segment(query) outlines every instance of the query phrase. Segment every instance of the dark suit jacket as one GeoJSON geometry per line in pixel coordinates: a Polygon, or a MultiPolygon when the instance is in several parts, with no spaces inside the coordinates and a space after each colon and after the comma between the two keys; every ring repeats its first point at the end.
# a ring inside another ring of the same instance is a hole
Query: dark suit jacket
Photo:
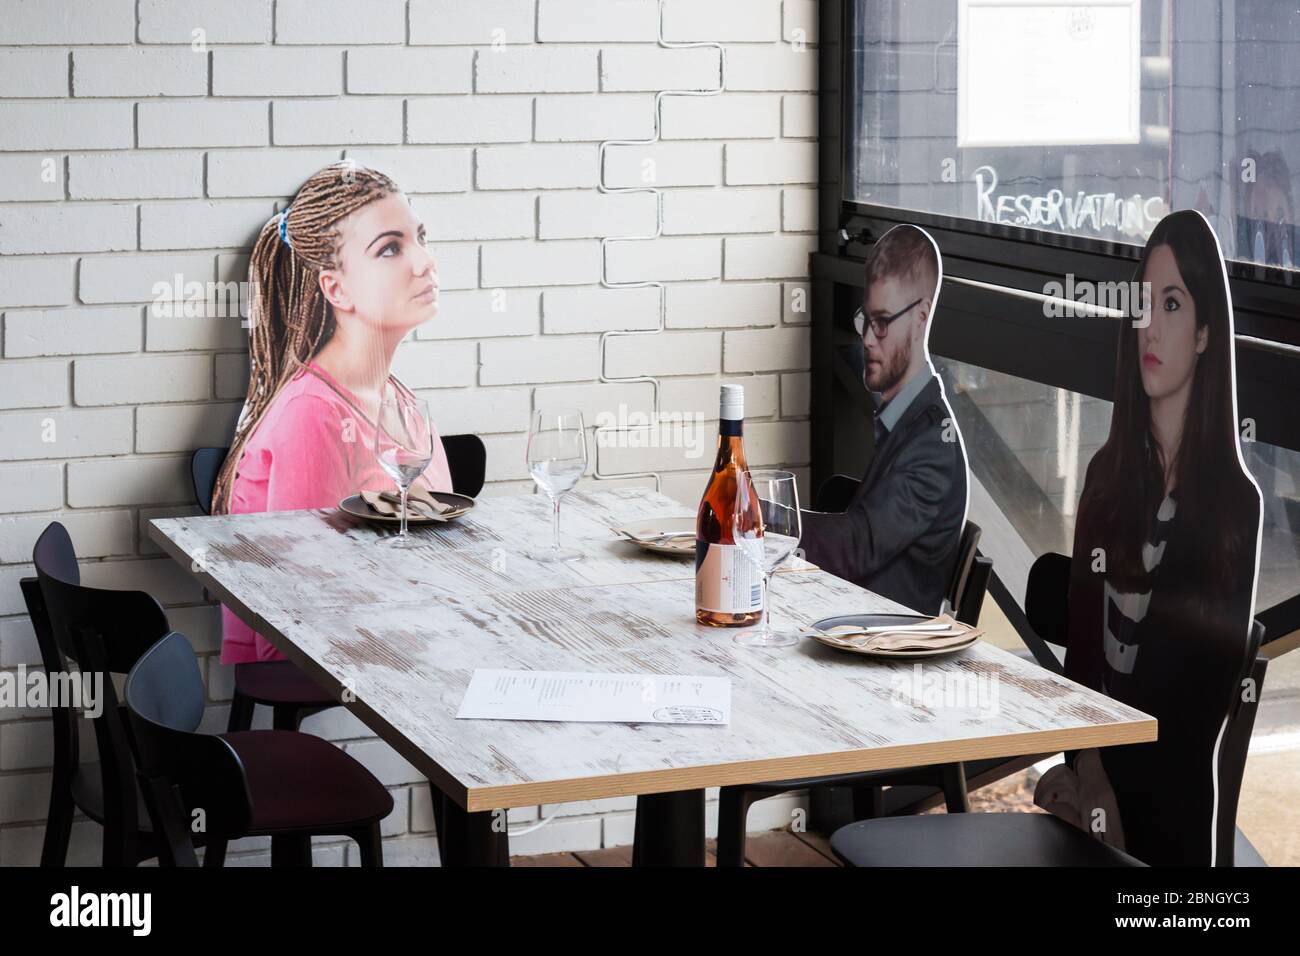
{"type": "Polygon", "coordinates": [[[967,499],[966,463],[954,418],[942,394],[938,377],[932,376],[875,452],[856,494],[845,513],[803,512],[802,546],[807,559],[827,571],[923,613],[938,613],[947,592],[956,564],[967,499]]]}

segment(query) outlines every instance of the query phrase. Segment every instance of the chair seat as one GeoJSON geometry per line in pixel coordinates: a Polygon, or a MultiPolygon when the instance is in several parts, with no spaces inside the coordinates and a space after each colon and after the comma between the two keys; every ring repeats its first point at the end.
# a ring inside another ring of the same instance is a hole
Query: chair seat
{"type": "Polygon", "coordinates": [[[392,811],[394,803],[390,793],[365,767],[331,743],[313,735],[290,731],[259,730],[228,733],[221,735],[234,748],[244,766],[250,792],[253,818],[248,835],[265,835],[285,831],[320,833],[338,833],[381,820],[392,811]]]}
{"type": "Polygon", "coordinates": [[[279,704],[289,704],[301,707],[328,707],[336,705],[338,701],[326,692],[292,662],[287,660],[276,660],[235,664],[235,686],[238,693],[250,699],[255,703],[271,706],[279,704]]]}
{"type": "Polygon", "coordinates": [[[948,866],[1144,866],[1140,861],[1049,814],[1035,813],[955,813],[883,818],[858,822],[838,829],[831,837],[831,847],[839,858],[851,866],[895,867],[948,866]]]}

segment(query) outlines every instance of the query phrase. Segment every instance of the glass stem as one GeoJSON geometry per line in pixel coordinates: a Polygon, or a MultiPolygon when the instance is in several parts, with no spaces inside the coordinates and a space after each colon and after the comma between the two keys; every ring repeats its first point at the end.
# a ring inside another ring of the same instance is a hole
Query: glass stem
{"type": "Polygon", "coordinates": [[[553,500],[553,550],[558,553],[561,550],[559,529],[560,525],[560,498],[558,497],[553,500]]]}
{"type": "Polygon", "coordinates": [[[399,537],[403,537],[407,536],[408,530],[408,524],[407,520],[408,516],[408,493],[409,485],[403,484],[400,489],[401,491],[401,522],[400,526],[399,537]]]}
{"type": "Polygon", "coordinates": [[[765,639],[769,638],[771,634],[770,623],[770,585],[772,572],[766,570],[763,574],[763,611],[761,635],[765,639]]]}

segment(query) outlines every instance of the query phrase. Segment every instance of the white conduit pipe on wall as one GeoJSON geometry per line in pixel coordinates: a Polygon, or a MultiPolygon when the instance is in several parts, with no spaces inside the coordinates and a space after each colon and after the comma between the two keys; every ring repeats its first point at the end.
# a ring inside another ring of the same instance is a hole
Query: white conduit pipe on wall
{"type": "Polygon", "coordinates": [[[653,471],[610,474],[602,472],[600,462],[600,448],[603,434],[658,428],[660,411],[660,382],[655,376],[610,377],[606,372],[606,344],[610,337],[657,335],[665,330],[665,300],[663,283],[659,281],[613,282],[609,280],[607,252],[609,244],[615,242],[645,242],[662,236],[663,220],[662,190],[655,185],[655,175],[646,176],[647,167],[643,166],[643,180],[651,185],[641,186],[611,186],[606,183],[606,155],[609,147],[652,146],[660,141],[662,124],[662,100],[669,96],[717,96],[726,89],[726,54],[721,42],[671,42],[664,39],[663,22],[664,4],[661,0],[658,45],[668,49],[712,48],[719,54],[718,87],[708,90],[665,90],[656,93],[654,107],[654,130],[651,138],[640,140],[611,140],[600,143],[598,186],[602,193],[645,193],[655,196],[656,224],[654,232],[650,235],[601,238],[601,283],[604,288],[615,289],[654,288],[658,290],[658,321],[655,329],[615,330],[603,332],[600,339],[600,382],[605,383],[623,383],[646,382],[653,385],[653,401],[649,424],[644,426],[620,427],[598,427],[595,432],[597,450],[594,478],[601,479],[653,477],[657,491],[661,486],[661,476],[653,471]]]}
{"type": "MultiPolygon", "coordinates": [[[[641,140],[612,140],[601,142],[599,148],[598,188],[603,193],[649,193],[655,197],[656,217],[655,231],[651,235],[601,238],[601,285],[613,289],[656,288],[659,296],[657,328],[652,329],[607,331],[602,333],[599,344],[600,378],[601,383],[649,382],[653,387],[653,403],[649,425],[626,428],[603,426],[594,430],[596,445],[594,477],[600,479],[654,477],[656,490],[661,488],[661,476],[654,471],[611,474],[602,473],[600,465],[600,447],[603,434],[658,428],[659,407],[659,380],[652,376],[611,377],[606,374],[605,345],[610,336],[657,335],[665,330],[665,304],[663,283],[659,281],[611,282],[608,277],[607,247],[610,242],[638,242],[652,240],[661,236],[663,223],[662,192],[657,186],[607,186],[605,161],[607,148],[611,146],[650,146],[660,141],[662,124],[661,103],[665,96],[715,96],[724,92],[726,76],[726,53],[721,43],[708,41],[696,42],[671,42],[664,39],[663,31],[664,2],[660,0],[658,45],[668,49],[712,48],[719,53],[719,82],[717,88],[709,90],[669,90],[657,92],[654,105],[654,129],[652,138],[641,140]]],[[[506,829],[509,836],[520,836],[537,831],[559,815],[558,807],[553,813],[525,826],[506,829]]]]}

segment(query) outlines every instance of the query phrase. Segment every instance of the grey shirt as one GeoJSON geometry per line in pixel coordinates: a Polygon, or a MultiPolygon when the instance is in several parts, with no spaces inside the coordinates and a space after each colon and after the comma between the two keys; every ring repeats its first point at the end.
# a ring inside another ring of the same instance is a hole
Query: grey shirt
{"type": "Polygon", "coordinates": [[[929,382],[932,374],[927,364],[918,369],[911,377],[906,380],[899,392],[878,411],[875,419],[888,431],[892,432],[904,413],[929,382]]]}

